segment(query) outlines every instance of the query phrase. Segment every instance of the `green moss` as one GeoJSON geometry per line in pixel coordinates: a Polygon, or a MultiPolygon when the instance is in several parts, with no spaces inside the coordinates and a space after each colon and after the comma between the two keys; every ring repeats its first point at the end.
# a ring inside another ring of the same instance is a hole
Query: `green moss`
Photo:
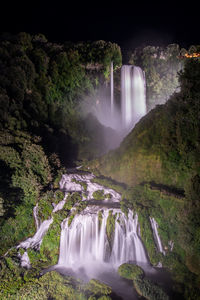
{"type": "Polygon", "coordinates": [[[151,227],[151,223],[150,222],[148,213],[142,212],[140,212],[139,215],[140,232],[142,240],[146,249],[147,249],[148,256],[152,265],[157,265],[161,259],[162,256],[161,255],[158,251],[156,247],[154,239],[153,234],[151,227]]]}
{"type": "Polygon", "coordinates": [[[103,295],[107,295],[111,294],[112,290],[109,286],[103,283],[96,279],[91,279],[87,285],[85,286],[85,290],[92,294],[92,296],[101,296],[103,293],[103,295]]]}
{"type": "Polygon", "coordinates": [[[41,277],[37,279],[36,279],[32,282],[28,282],[17,292],[16,297],[18,299],[47,299],[51,298],[56,299],[82,299],[86,300],[86,299],[79,289],[79,283],[73,279],[69,277],[64,277],[54,271],[47,273],[41,277]],[[74,283],[77,287],[75,289],[74,283]]]}
{"type": "Polygon", "coordinates": [[[99,228],[101,228],[102,221],[103,219],[103,215],[101,209],[98,213],[98,216],[99,228]]]}
{"type": "Polygon", "coordinates": [[[54,203],[57,204],[64,199],[65,194],[63,194],[65,193],[59,190],[57,190],[54,194],[54,203]]]}
{"type": "Polygon", "coordinates": [[[68,211],[66,210],[62,210],[57,212],[53,215],[53,222],[49,227],[48,231],[47,232],[43,238],[39,251],[30,248],[27,250],[31,264],[32,267],[37,268],[45,268],[54,265],[58,262],[59,252],[60,241],[61,225],[62,221],[68,216],[68,211]]]}
{"type": "Polygon", "coordinates": [[[92,197],[96,200],[104,200],[105,199],[104,190],[98,190],[94,192],[93,191],[92,197]]]}
{"type": "Polygon", "coordinates": [[[77,192],[76,192],[69,194],[67,197],[66,202],[64,206],[64,209],[71,210],[72,207],[76,204],[80,204],[82,200],[82,199],[81,195],[77,192]]]}
{"type": "Polygon", "coordinates": [[[118,269],[118,274],[122,277],[127,279],[131,279],[131,280],[139,278],[144,277],[144,272],[142,268],[136,265],[132,264],[125,263],[121,265],[120,266],[118,269]]]}
{"type": "Polygon", "coordinates": [[[113,238],[114,238],[115,226],[115,222],[117,214],[113,214],[113,211],[111,210],[110,209],[106,224],[106,232],[107,236],[110,246],[110,248],[112,248],[113,238]]]}
{"type": "Polygon", "coordinates": [[[73,213],[69,218],[68,221],[68,226],[70,226],[75,216],[73,213]]]}
{"type": "Polygon", "coordinates": [[[76,214],[78,214],[86,208],[88,204],[87,201],[81,201],[76,207],[75,215],[76,214]]]}
{"type": "Polygon", "coordinates": [[[136,278],[138,279],[134,279],[134,286],[139,295],[140,295],[146,298],[144,299],[153,300],[169,300],[169,296],[157,285],[148,279],[144,278],[145,279],[136,278]]]}
{"type": "Polygon", "coordinates": [[[55,214],[53,223],[51,224],[46,234],[43,239],[40,249],[40,253],[43,259],[47,260],[48,264],[49,265],[47,266],[56,264],[58,261],[59,253],[60,239],[61,227],[60,227],[62,220],[68,216],[64,216],[60,214],[55,214]]]}
{"type": "Polygon", "coordinates": [[[113,196],[109,193],[107,194],[105,194],[105,198],[107,199],[111,199],[112,197],[113,196]]]}
{"type": "Polygon", "coordinates": [[[53,210],[53,208],[52,204],[54,200],[54,196],[52,191],[49,192],[49,191],[42,195],[41,196],[38,202],[38,214],[39,218],[43,221],[49,218],[50,217],[53,210]]]}

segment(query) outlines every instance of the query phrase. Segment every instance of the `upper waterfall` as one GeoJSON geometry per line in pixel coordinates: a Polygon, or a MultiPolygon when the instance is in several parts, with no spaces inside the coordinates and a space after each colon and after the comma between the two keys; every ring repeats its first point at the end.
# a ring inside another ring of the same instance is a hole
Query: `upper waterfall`
{"type": "Polygon", "coordinates": [[[121,71],[121,101],[122,121],[123,127],[125,131],[130,131],[134,126],[140,119],[140,118],[146,114],[146,88],[145,77],[144,73],[140,67],[129,65],[123,65],[121,71]]]}

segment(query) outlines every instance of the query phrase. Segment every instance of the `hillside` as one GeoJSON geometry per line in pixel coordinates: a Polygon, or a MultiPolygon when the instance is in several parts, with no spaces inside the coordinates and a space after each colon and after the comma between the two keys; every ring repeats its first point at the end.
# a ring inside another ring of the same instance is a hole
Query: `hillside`
{"type": "Polygon", "coordinates": [[[149,255],[150,261],[154,264],[160,260],[164,266],[170,270],[175,281],[175,290],[181,292],[183,299],[199,299],[200,292],[199,287],[200,263],[199,255],[200,251],[200,203],[199,199],[200,191],[200,98],[200,61],[196,59],[188,59],[185,63],[185,67],[179,76],[181,91],[170,98],[166,104],[158,106],[141,119],[132,131],[122,142],[119,148],[88,164],[89,168],[98,174],[104,184],[110,185],[120,183],[126,186],[122,192],[123,198],[121,205],[124,211],[130,208],[135,210],[139,215],[141,230],[141,235],[149,255]],[[159,258],[152,240],[152,234],[149,230],[149,216],[154,216],[158,222],[160,235],[166,250],[165,256],[159,258]],[[171,242],[174,246],[171,249],[171,242]]]}
{"type": "Polygon", "coordinates": [[[200,75],[199,60],[188,60],[185,65],[185,69],[180,76],[180,80],[181,92],[173,95],[165,105],[159,105],[142,118],[132,131],[124,140],[118,149],[110,152],[101,158],[93,162],[93,166],[97,168],[102,175],[111,177],[119,182],[125,183],[128,185],[133,186],[142,182],[154,182],[182,189],[186,189],[190,181],[199,176],[199,149],[199,130],[200,126],[199,117],[200,104],[199,100],[200,96],[200,75]]]}
{"type": "MultiPolygon", "coordinates": [[[[17,35],[2,35],[0,38],[0,65],[1,69],[0,80],[0,129],[6,129],[12,132],[18,130],[27,131],[39,136],[42,138],[42,143],[45,148],[46,152],[50,154],[56,152],[60,157],[62,162],[66,165],[70,165],[74,161],[88,155],[94,157],[106,151],[98,148],[98,140],[91,136],[86,125],[88,117],[86,113],[82,114],[81,107],[85,105],[92,107],[96,105],[96,94],[100,85],[106,85],[109,79],[111,61],[113,61],[115,70],[121,66],[121,51],[118,45],[102,41],[74,44],[67,42],[63,44],[57,44],[48,41],[44,35],[40,34],[32,36],[27,33],[20,33],[17,35]],[[94,151],[90,146],[86,152],[81,151],[92,141],[94,146],[94,151]]],[[[100,125],[97,120],[93,119],[93,125],[99,128],[100,139],[104,146],[103,135],[100,131],[104,131],[105,128],[100,129],[100,125]]]]}

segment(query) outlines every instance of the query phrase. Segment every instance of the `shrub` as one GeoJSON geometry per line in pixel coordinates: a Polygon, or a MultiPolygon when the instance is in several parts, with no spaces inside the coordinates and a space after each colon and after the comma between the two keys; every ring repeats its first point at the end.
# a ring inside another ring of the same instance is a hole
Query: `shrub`
{"type": "Polygon", "coordinates": [[[124,278],[133,280],[134,279],[140,278],[144,276],[144,272],[142,268],[136,265],[132,264],[125,263],[119,266],[121,267],[118,268],[118,272],[120,276],[124,278]]]}

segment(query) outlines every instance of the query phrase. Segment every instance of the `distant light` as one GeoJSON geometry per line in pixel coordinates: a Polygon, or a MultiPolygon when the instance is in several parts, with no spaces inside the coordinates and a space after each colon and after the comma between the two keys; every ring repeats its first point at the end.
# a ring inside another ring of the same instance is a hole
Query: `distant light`
{"type": "Polygon", "coordinates": [[[191,54],[187,53],[186,53],[180,57],[183,58],[200,58],[200,53],[196,52],[195,52],[191,54]]]}

